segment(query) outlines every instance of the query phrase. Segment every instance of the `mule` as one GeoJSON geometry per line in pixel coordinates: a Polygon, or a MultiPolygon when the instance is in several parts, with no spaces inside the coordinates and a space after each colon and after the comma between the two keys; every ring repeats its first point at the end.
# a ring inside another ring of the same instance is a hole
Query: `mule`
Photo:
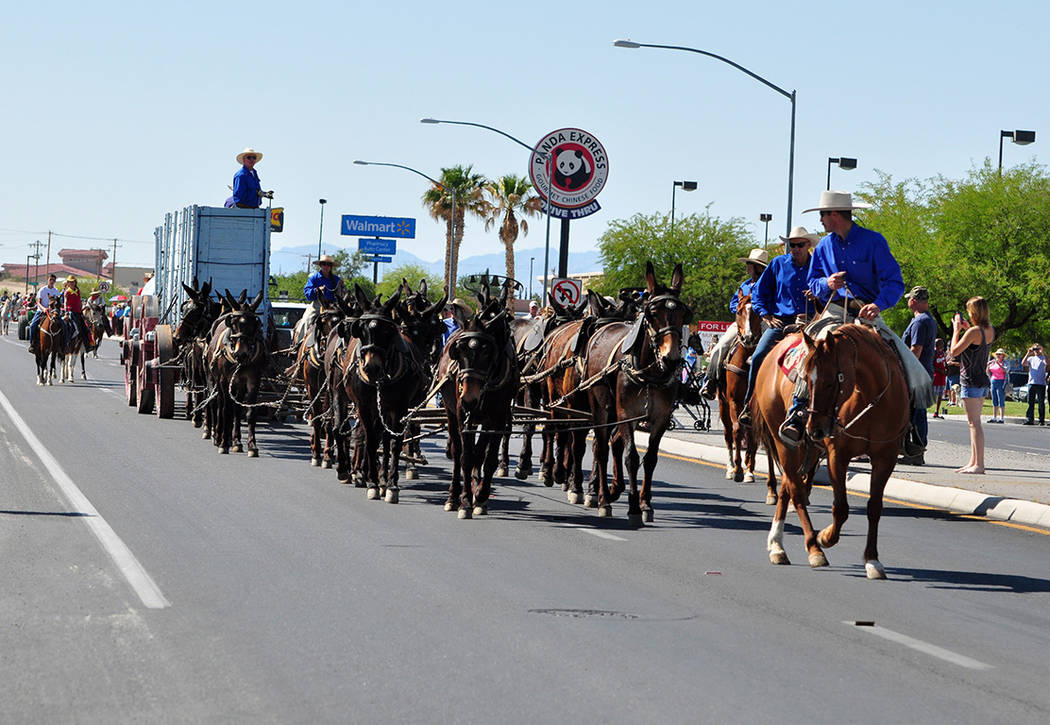
{"type": "Polygon", "coordinates": [[[209,281],[198,287],[196,277],[192,287],[183,283],[187,298],[180,307],[180,320],[173,333],[174,352],[177,358],[181,357],[183,369],[182,386],[186,394],[186,420],[192,420],[195,429],[204,426],[206,415],[209,422],[201,438],[210,439],[212,430],[211,415],[206,403],[208,383],[205,357],[211,328],[221,313],[221,304],[211,298],[211,282],[209,281]]]}
{"type": "Polygon", "coordinates": [[[815,340],[804,332],[788,336],[771,350],[758,373],[752,404],[753,421],[782,470],[781,489],[766,547],[772,564],[790,564],[783,546],[784,524],[789,500],[799,515],[810,567],[828,566],[824,549],[836,544],[849,512],[846,490],[846,475],[850,459],[867,454],[871,463],[870,493],[867,505],[868,531],[863,557],[868,579],[885,579],[885,571],[878,554],[877,539],[885,486],[896,465],[900,445],[909,428],[910,410],[908,387],[899,357],[871,326],[848,323],[815,340]],[[805,440],[796,450],[783,445],[776,433],[790,408],[795,384],[784,371],[787,366],[810,380],[810,397],[805,440]],[[816,534],[807,509],[816,463],[825,451],[833,495],[833,523],[816,534]]]}
{"type": "MultiPolygon", "coordinates": [[[[311,427],[310,442],[311,456],[310,465],[314,467],[322,466],[325,431],[324,423],[329,404],[328,389],[325,376],[325,352],[329,337],[343,317],[343,312],[336,304],[322,300],[320,312],[316,315],[312,338],[313,345],[308,344],[311,337],[308,333],[300,343],[296,362],[292,371],[295,376],[301,379],[306,390],[307,404],[307,416],[311,427]]],[[[332,468],[331,458],[326,458],[324,462],[324,468],[332,468]]]]}

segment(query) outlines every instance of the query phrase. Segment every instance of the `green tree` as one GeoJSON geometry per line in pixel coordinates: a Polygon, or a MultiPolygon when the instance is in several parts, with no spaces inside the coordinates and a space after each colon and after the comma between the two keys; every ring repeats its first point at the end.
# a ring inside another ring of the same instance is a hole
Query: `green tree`
{"type": "MultiPolygon", "coordinates": [[[[515,280],[514,253],[514,245],[520,233],[524,235],[528,235],[528,225],[525,217],[537,215],[542,207],[542,199],[532,192],[532,186],[526,178],[510,174],[501,177],[485,186],[484,191],[488,204],[485,219],[485,231],[490,232],[494,226],[498,229],[498,235],[505,248],[506,276],[515,280]]],[[[508,301],[509,308],[513,311],[514,297],[513,292],[508,301]]]]}
{"type": "Polygon", "coordinates": [[[445,282],[457,279],[459,248],[463,237],[466,212],[485,218],[488,205],[484,198],[482,190],[487,182],[482,175],[474,173],[472,165],[441,168],[440,185],[433,185],[422,197],[423,204],[433,219],[446,221],[445,282]],[[455,210],[452,204],[452,189],[455,189],[455,210]],[[453,218],[455,222],[455,235],[452,234],[453,218]]]}
{"type": "Polygon", "coordinates": [[[613,220],[598,242],[603,262],[603,277],[592,286],[600,293],[615,296],[620,288],[644,286],[645,262],[651,260],[656,268],[658,278],[666,284],[676,263],[682,262],[685,273],[682,298],[692,309],[692,319],[729,320],[728,305],[729,299],[745,275],[744,267],[737,259],[746,255],[755,243],[742,218],[720,219],[706,213],[676,217],[673,238],[669,234],[669,214],[637,214],[629,219],[613,220]]]}
{"type": "Polygon", "coordinates": [[[384,299],[388,299],[401,285],[403,279],[407,279],[414,292],[417,288],[421,279],[426,279],[428,288],[428,299],[435,303],[443,293],[443,280],[439,277],[430,273],[420,265],[412,264],[405,264],[393,268],[387,271],[376,287],[376,293],[382,293],[384,299]]]}

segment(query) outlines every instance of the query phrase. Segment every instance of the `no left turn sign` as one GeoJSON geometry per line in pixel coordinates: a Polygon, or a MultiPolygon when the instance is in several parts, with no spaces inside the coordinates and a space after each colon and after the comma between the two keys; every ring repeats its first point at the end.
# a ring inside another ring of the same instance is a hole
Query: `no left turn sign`
{"type": "Polygon", "coordinates": [[[566,278],[555,278],[551,290],[551,295],[560,305],[578,307],[582,300],[582,288],[580,282],[574,279],[566,278]]]}

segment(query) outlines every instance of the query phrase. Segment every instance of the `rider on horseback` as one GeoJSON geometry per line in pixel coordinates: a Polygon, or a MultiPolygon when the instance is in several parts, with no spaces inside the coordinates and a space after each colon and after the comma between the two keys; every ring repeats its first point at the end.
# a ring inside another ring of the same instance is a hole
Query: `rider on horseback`
{"type": "MultiPolygon", "coordinates": [[[[853,223],[852,210],[871,207],[863,203],[854,203],[849,192],[823,191],[818,206],[803,212],[819,211],[822,224],[828,233],[819,243],[813,253],[808,276],[808,285],[813,294],[828,303],[821,317],[806,329],[813,336],[837,320],[858,321],[872,326],[897,352],[903,364],[912,399],[912,406],[925,408],[933,402],[932,381],[922,365],[880,316],[882,310],[891,308],[898,302],[904,291],[902,274],[884,236],[853,223]]],[[[804,437],[809,399],[808,382],[804,376],[799,376],[794,393],[793,404],[778,432],[785,445],[797,447],[804,437]]]]}
{"type": "Polygon", "coordinates": [[[48,283],[37,292],[37,301],[36,312],[30,324],[29,331],[30,338],[29,353],[34,355],[37,353],[38,341],[38,334],[39,326],[43,316],[46,315],[52,299],[61,297],[62,292],[55,287],[57,276],[53,273],[48,276],[48,283]]]}
{"type": "MultiPolygon", "coordinates": [[[[93,345],[83,316],[82,299],[75,276],[69,275],[65,282],[63,293],[63,308],[76,330],[83,345],[87,347],[93,345]]],[[[67,322],[67,339],[72,338],[69,322],[67,322]]]]}
{"type": "MultiPolygon", "coordinates": [[[[737,328],[732,323],[720,339],[712,348],[709,354],[707,370],[707,378],[700,392],[706,399],[713,400],[716,396],[724,357],[730,351],[737,336],[737,328]]],[[[748,276],[734,293],[729,304],[730,313],[736,315],[739,295],[747,296],[751,294],[753,286],[759,279],[768,264],[768,253],[762,249],[755,248],[751,250],[749,256],[738,260],[745,263],[748,276]]]]}
{"type": "MultiPolygon", "coordinates": [[[[315,342],[314,337],[315,322],[321,307],[322,299],[333,304],[338,293],[342,296],[345,292],[343,282],[333,271],[336,264],[335,258],[326,254],[318,258],[314,263],[318,268],[308,279],[304,287],[304,296],[311,303],[304,314],[301,323],[301,335],[308,337],[308,347],[312,347],[315,342]]],[[[292,342],[297,343],[302,336],[292,342]]]]}
{"type": "Polygon", "coordinates": [[[787,245],[788,253],[775,258],[751,290],[751,305],[767,326],[751,357],[747,389],[741,406],[742,411],[738,419],[740,425],[750,428],[751,422],[750,402],[761,363],[768,353],[786,335],[784,327],[808,320],[807,299],[807,280],[811,256],[810,248],[820,240],[819,235],[808,233],[805,227],[798,226],[792,229],[788,237],[780,237],[787,245]]]}

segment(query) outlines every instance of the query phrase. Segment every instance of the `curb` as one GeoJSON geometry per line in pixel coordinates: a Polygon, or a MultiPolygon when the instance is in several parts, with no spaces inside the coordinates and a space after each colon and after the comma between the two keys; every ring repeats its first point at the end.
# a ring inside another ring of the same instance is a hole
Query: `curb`
{"type": "MultiPolygon", "coordinates": [[[[884,495],[904,502],[960,514],[977,516],[992,520],[1026,525],[1050,530],[1050,505],[1029,501],[993,496],[963,489],[891,477],[886,484],[884,495]]],[[[726,464],[727,454],[724,448],[672,438],[665,435],[661,442],[661,450],[721,465],[726,464]]],[[[853,473],[847,476],[846,487],[848,491],[868,495],[870,491],[870,473],[853,473]]],[[[830,485],[826,466],[822,466],[817,472],[816,483],[830,485]]],[[[648,441],[648,434],[635,432],[636,445],[644,448],[648,441]]],[[[764,454],[756,463],[756,471],[766,475],[764,454]]]]}

